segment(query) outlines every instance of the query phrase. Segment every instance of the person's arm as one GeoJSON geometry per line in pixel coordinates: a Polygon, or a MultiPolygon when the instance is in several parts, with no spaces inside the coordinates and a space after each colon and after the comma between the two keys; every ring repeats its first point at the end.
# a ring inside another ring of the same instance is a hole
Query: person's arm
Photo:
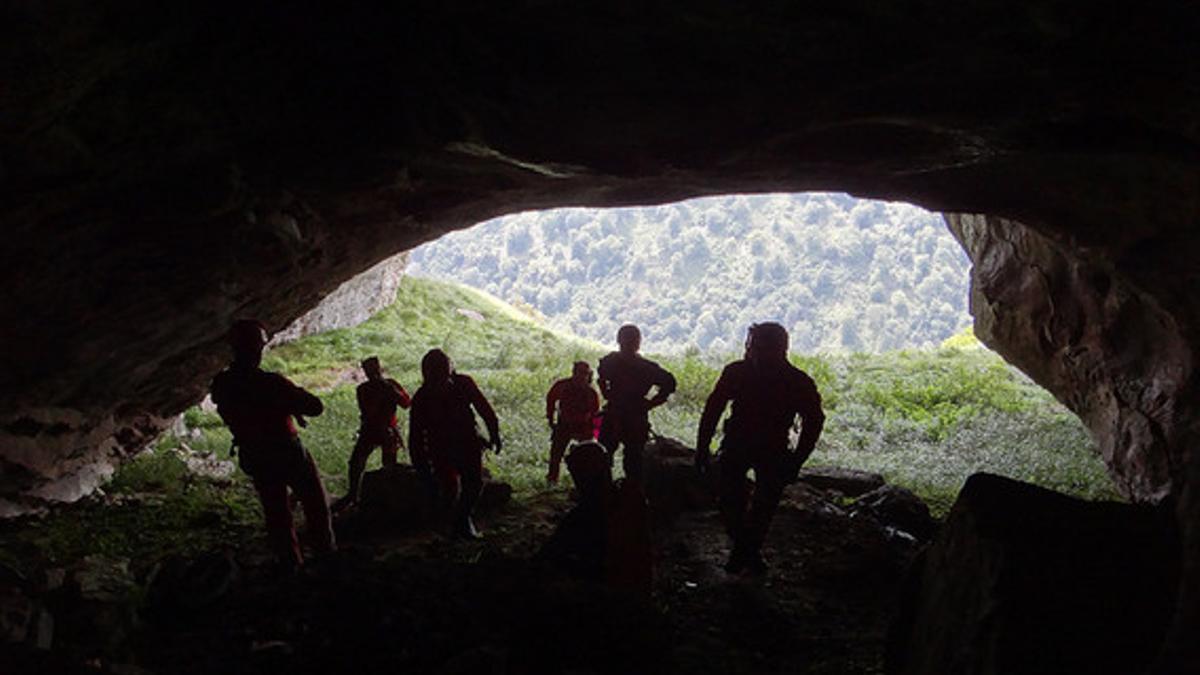
{"type": "Polygon", "coordinates": [[[289,389],[288,399],[290,407],[290,411],[293,415],[313,417],[321,415],[324,410],[323,402],[312,393],[296,385],[283,376],[279,376],[289,389]]]}
{"type": "Polygon", "coordinates": [[[596,391],[589,386],[588,391],[588,415],[589,419],[594,418],[599,411],[600,405],[599,397],[596,391]]]}
{"type": "Polygon", "coordinates": [[[732,398],[732,390],[730,368],[726,367],[707,399],[701,417],[697,432],[696,457],[697,466],[703,470],[706,465],[711,454],[711,444],[719,421],[727,405],[732,398]]]}
{"type": "Polygon", "coordinates": [[[424,406],[418,404],[413,406],[409,418],[409,449],[410,457],[414,467],[423,472],[428,472],[428,461],[425,416],[424,406]]]}
{"type": "Polygon", "coordinates": [[[813,451],[822,431],[825,419],[820,395],[813,380],[805,374],[804,379],[804,385],[800,393],[800,399],[797,406],[802,419],[802,428],[796,451],[798,465],[806,461],[813,451]]]}
{"type": "Polygon", "coordinates": [[[368,406],[368,402],[366,393],[366,389],[363,385],[359,385],[356,389],[356,398],[358,407],[360,412],[360,416],[364,416],[367,414],[368,406]]]}
{"type": "Polygon", "coordinates": [[[668,371],[657,364],[653,364],[655,370],[653,378],[653,383],[656,388],[656,392],[655,396],[648,400],[646,406],[648,411],[666,403],[669,398],[677,388],[677,383],[675,377],[668,371]]]}
{"type": "Polygon", "coordinates": [[[407,409],[411,406],[411,398],[405,389],[394,379],[388,378],[386,381],[391,389],[393,396],[393,400],[395,404],[402,408],[407,409]]]}
{"type": "Polygon", "coordinates": [[[597,378],[600,391],[606,401],[611,399],[611,383],[609,371],[609,359],[606,357],[599,360],[597,371],[597,378]]]}
{"type": "Polygon", "coordinates": [[[489,441],[494,451],[500,452],[502,445],[497,415],[472,378],[464,375],[460,375],[467,388],[468,398],[471,404],[483,419],[489,434],[489,441]]]}
{"type": "Polygon", "coordinates": [[[554,425],[554,419],[555,407],[558,401],[561,397],[561,390],[559,382],[555,382],[546,394],[546,418],[548,423],[552,428],[554,425]]]}

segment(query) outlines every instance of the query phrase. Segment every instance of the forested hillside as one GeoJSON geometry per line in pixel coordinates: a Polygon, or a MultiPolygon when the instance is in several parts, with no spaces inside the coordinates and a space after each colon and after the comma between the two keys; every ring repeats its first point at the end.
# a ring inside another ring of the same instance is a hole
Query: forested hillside
{"type": "Polygon", "coordinates": [[[860,200],[840,193],[717,196],[657,207],[610,209],[562,209],[505,216],[439,239],[411,252],[411,274],[452,280],[481,289],[545,316],[552,326],[608,344],[622,322],[641,324],[650,351],[670,352],[695,347],[712,354],[737,352],[748,323],[775,319],[790,329],[796,352],[873,352],[936,345],[970,323],[966,305],[969,262],[939,216],[907,204],[860,200]]]}

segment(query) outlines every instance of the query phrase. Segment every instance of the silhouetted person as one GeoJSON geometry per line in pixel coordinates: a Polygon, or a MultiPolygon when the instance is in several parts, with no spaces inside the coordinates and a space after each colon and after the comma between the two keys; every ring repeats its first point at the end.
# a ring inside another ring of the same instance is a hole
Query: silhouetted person
{"type": "Polygon", "coordinates": [[[334,505],[334,510],[338,511],[358,502],[360,495],[362,475],[369,457],[376,447],[381,448],[383,466],[390,468],[396,465],[398,452],[404,443],[397,425],[397,408],[408,408],[411,403],[410,395],[396,380],[384,377],[379,359],[373,355],[360,363],[367,379],[355,389],[360,415],[360,426],[354,448],[349,461],[349,488],[347,494],[334,505]]]}
{"type": "Polygon", "coordinates": [[[586,580],[605,583],[612,588],[649,594],[653,575],[648,513],[645,497],[637,483],[627,480],[613,483],[608,452],[596,441],[586,441],[572,446],[566,462],[579,496],[579,501],[566,516],[538,553],[537,558],[555,564],[571,575],[586,580]]]}
{"type": "Polygon", "coordinates": [[[436,479],[443,505],[452,508],[452,532],[466,538],[479,538],[471,515],[482,489],[482,451],[489,446],[499,453],[502,446],[496,414],[471,377],[453,371],[449,357],[442,350],[432,349],[424,356],[421,363],[423,383],[414,396],[410,416],[410,452],[415,468],[428,475],[431,470],[436,479]],[[482,416],[488,431],[488,440],[483,439],[477,430],[475,412],[482,416]]]}
{"type": "Polygon", "coordinates": [[[814,382],[808,375],[787,361],[788,333],[777,323],[764,323],[750,326],[744,359],[727,365],[707,400],[698,429],[696,463],[702,471],[707,467],[712,439],[718,422],[728,403],[732,402],[732,413],[726,422],[720,450],[720,504],[726,527],[733,540],[733,549],[726,568],[731,574],[746,570],[761,575],[766,569],[760,550],[786,484],[794,479],[815,446],[825,422],[820,397],[814,382]],[[803,425],[795,450],[789,449],[789,437],[798,415],[803,425]],[[748,484],[746,476],[749,469],[755,470],[753,500],[747,509],[748,484]]]}
{"type": "Polygon", "coordinates": [[[676,381],[673,375],[654,362],[640,356],[641,333],[636,326],[627,324],[620,328],[617,335],[619,351],[608,354],[600,360],[598,370],[600,389],[607,402],[598,439],[611,455],[615,455],[618,445],[623,446],[623,465],[626,477],[639,482],[642,477],[642,454],[649,435],[650,427],[648,416],[650,410],[666,402],[676,388],[676,381]],[[645,399],[652,387],[657,390],[653,398],[645,399]]]}
{"type": "Polygon", "coordinates": [[[546,396],[546,417],[552,431],[549,467],[547,477],[549,483],[554,484],[558,482],[562,458],[569,442],[590,440],[594,437],[593,421],[599,409],[599,397],[592,385],[592,372],[588,363],[581,361],[574,363],[572,377],[558,380],[552,386],[546,396]],[[557,421],[555,416],[557,408],[557,421]]]}
{"type": "Polygon", "coordinates": [[[318,416],[324,411],[319,398],[294,384],[283,376],[260,369],[261,356],[268,339],[265,328],[256,320],[240,320],[231,327],[229,338],[234,354],[233,363],[213,379],[210,393],[220,415],[232,433],[241,468],[251,477],[264,511],[269,541],[282,563],[293,569],[304,562],[293,524],[288,488],[303,505],[309,539],[318,552],[332,551],[335,547],[326,493],[314,460],[301,444],[295,424],[306,425],[303,416],[318,416]]]}

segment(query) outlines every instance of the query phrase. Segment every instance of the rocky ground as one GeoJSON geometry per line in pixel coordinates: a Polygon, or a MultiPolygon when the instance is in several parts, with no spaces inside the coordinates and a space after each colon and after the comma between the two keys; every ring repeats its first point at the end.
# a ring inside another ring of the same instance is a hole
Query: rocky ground
{"type": "Polygon", "coordinates": [[[452,673],[874,673],[881,672],[886,629],[896,604],[899,581],[919,543],[895,526],[895,513],[865,505],[896,501],[878,490],[854,502],[847,494],[873,486],[816,479],[790,487],[764,551],[772,567],[764,579],[730,577],[721,569],[729,548],[715,510],[695,509],[656,519],[657,577],[652,598],[622,597],[575,582],[528,560],[571,504],[561,491],[513,501],[479,520],[487,538],[480,542],[457,542],[427,531],[399,531],[359,512],[338,523],[342,549],[293,577],[278,575],[260,537],[231,549],[160,561],[124,560],[92,556],[71,568],[3,580],[5,646],[0,672],[160,673],[389,672],[452,673]]]}

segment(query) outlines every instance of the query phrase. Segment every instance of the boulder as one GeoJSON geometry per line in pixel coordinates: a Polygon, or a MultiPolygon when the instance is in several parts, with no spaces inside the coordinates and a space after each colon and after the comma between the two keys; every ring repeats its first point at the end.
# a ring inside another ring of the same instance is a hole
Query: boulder
{"type": "Polygon", "coordinates": [[[715,508],[718,482],[719,467],[715,461],[710,464],[710,470],[702,476],[695,467],[694,459],[695,451],[676,439],[654,436],[646,446],[643,457],[644,464],[643,473],[646,496],[656,520],[669,520],[682,512],[715,508]]]}
{"type": "Polygon", "coordinates": [[[485,478],[479,500],[476,506],[476,511],[484,513],[498,509],[509,503],[512,499],[513,491],[511,484],[490,478],[485,478]]]}
{"type": "Polygon", "coordinates": [[[797,480],[822,490],[835,490],[843,495],[850,497],[857,497],[882,487],[885,483],[883,476],[876,473],[838,467],[813,467],[802,469],[797,480]]]}
{"type": "Polygon", "coordinates": [[[393,467],[385,467],[378,470],[367,472],[363,475],[361,493],[361,506],[366,513],[385,518],[390,524],[404,528],[417,528],[427,525],[433,516],[433,495],[430,484],[410,465],[401,464],[393,467]]]}
{"type": "Polygon", "coordinates": [[[12,645],[18,644],[43,650],[50,648],[53,635],[54,624],[52,615],[36,598],[31,596],[31,587],[23,575],[8,566],[0,564],[0,644],[12,645]]]}
{"type": "Polygon", "coordinates": [[[968,479],[939,535],[916,562],[904,586],[901,607],[890,634],[885,672],[895,675],[974,675],[1076,673],[1124,675],[1146,671],[1159,648],[1171,617],[1178,575],[1178,538],[1168,515],[1150,507],[1107,502],[1087,502],[999,476],[978,473],[968,479]]]}
{"type": "Polygon", "coordinates": [[[928,541],[936,532],[939,524],[931,515],[928,507],[919,497],[909,490],[895,485],[884,485],[859,497],[852,505],[853,513],[870,515],[886,527],[894,528],[911,536],[919,541],[928,541]]]}
{"type": "Polygon", "coordinates": [[[171,556],[158,563],[150,573],[146,594],[146,605],[150,612],[159,618],[169,618],[211,606],[226,595],[238,578],[240,570],[229,552],[208,552],[194,558],[171,556]]]}
{"type": "MultiPolygon", "coordinates": [[[[400,464],[394,467],[387,467],[365,473],[363,477],[361,497],[361,508],[367,515],[385,520],[392,526],[408,529],[428,526],[435,517],[435,504],[431,485],[409,464],[400,464]]],[[[494,479],[485,469],[482,489],[475,513],[485,513],[499,508],[511,501],[513,491],[511,485],[494,479]]]]}

